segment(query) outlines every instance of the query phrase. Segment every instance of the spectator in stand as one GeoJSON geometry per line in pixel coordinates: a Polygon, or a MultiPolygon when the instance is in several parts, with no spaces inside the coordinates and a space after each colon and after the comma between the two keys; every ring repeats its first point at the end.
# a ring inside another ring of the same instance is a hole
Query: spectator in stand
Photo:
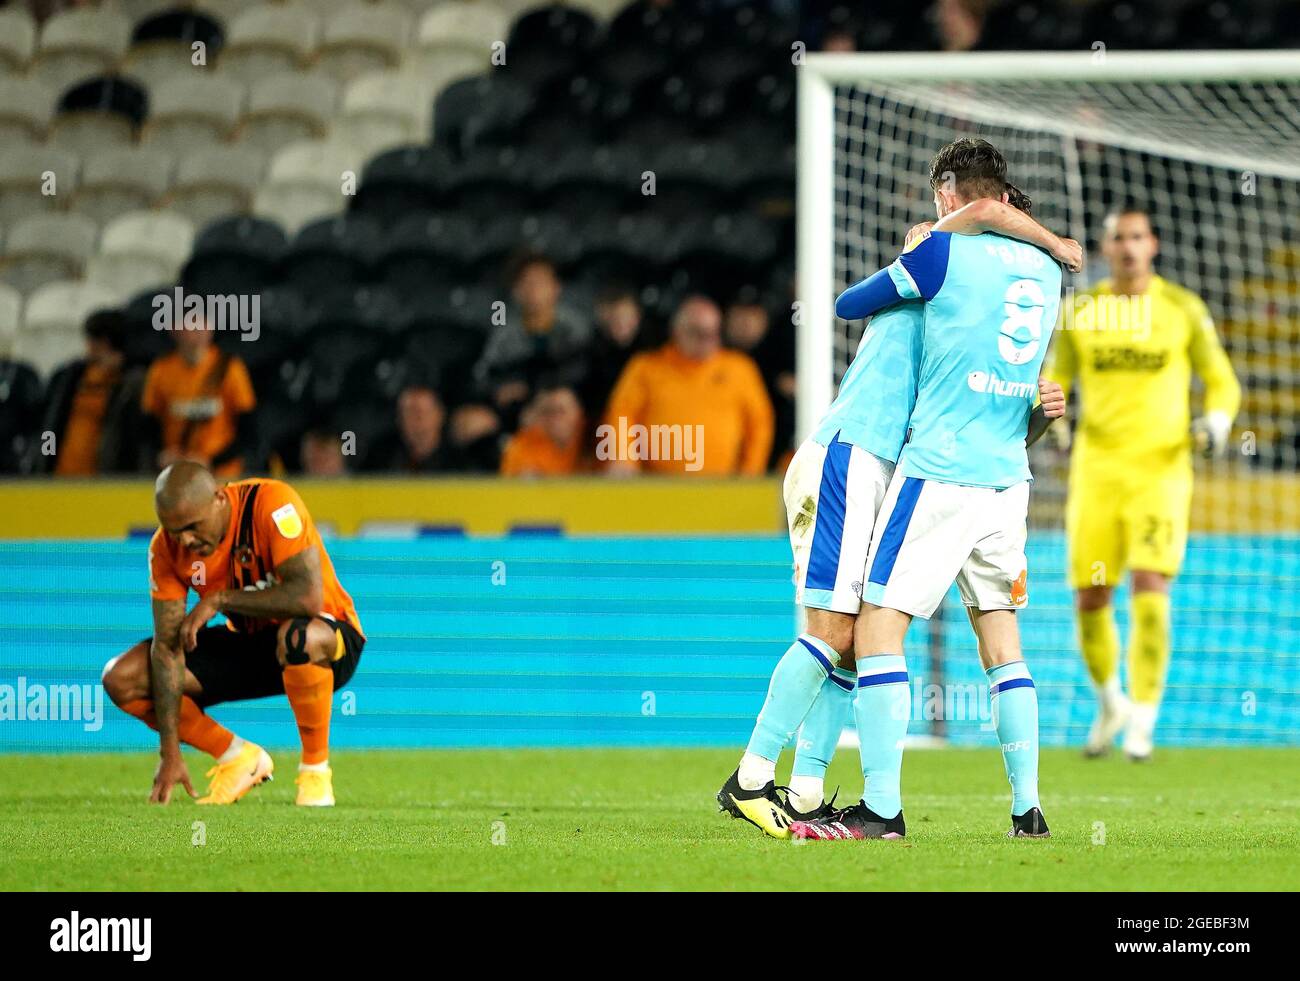
{"type": "Polygon", "coordinates": [[[774,409],[775,431],[772,458],[769,462],[769,469],[779,468],[782,461],[791,452],[795,422],[795,347],[792,321],[784,316],[774,322],[755,289],[743,289],[727,308],[724,324],[724,339],[727,346],[750,356],[758,367],[774,409]]]}
{"type": "Polygon", "coordinates": [[[598,419],[603,415],[609,396],[624,368],[632,356],[645,348],[646,332],[643,328],[643,312],[635,290],[630,287],[615,285],[601,291],[595,304],[596,324],[595,335],[587,351],[587,367],[581,389],[581,401],[588,419],[598,419]]]}
{"type": "Polygon", "coordinates": [[[300,445],[300,455],[301,471],[304,475],[316,477],[339,477],[347,474],[347,463],[342,450],[341,434],[322,427],[309,429],[303,436],[300,445]]]}
{"type": "Polygon", "coordinates": [[[940,49],[946,51],[970,51],[978,48],[990,4],[988,0],[938,0],[935,10],[940,49]]]}
{"type": "Polygon", "coordinates": [[[670,341],[658,350],[636,355],[630,360],[611,395],[604,425],[598,433],[597,456],[610,461],[613,472],[643,471],[660,474],[757,475],[765,472],[773,441],[773,409],[757,367],[747,354],[722,348],[722,315],[714,301],[698,295],[685,298],[673,316],[670,341]],[[687,448],[687,429],[699,436],[692,455],[673,454],[668,458],[660,451],[666,447],[687,448]],[[674,432],[673,426],[683,435],[675,444],[661,434],[674,432]],[[641,450],[635,440],[639,432],[644,437],[641,450]]]}
{"type": "Polygon", "coordinates": [[[141,424],[140,403],[145,374],[144,368],[126,364],[124,352],[126,321],[118,311],[104,310],[93,313],[85,320],[86,358],[72,361],[54,373],[48,387],[42,431],[55,434],[53,456],[42,454],[41,440],[37,440],[32,460],[34,472],[51,472],[60,476],[88,476],[100,474],[142,472],[153,465],[138,438],[141,424]]]}
{"type": "Polygon", "coordinates": [[[512,302],[505,309],[504,321],[493,328],[475,371],[475,377],[505,430],[513,430],[520,410],[530,399],[538,377],[581,364],[591,336],[591,326],[588,320],[561,302],[562,287],[554,263],[539,253],[525,253],[514,260],[510,277],[512,302]]]}
{"type": "Polygon", "coordinates": [[[522,427],[508,442],[503,453],[500,472],[504,476],[566,476],[592,469],[586,453],[585,416],[577,395],[570,386],[552,381],[543,381],[538,383],[538,392],[521,417],[522,427]]]}
{"type": "Polygon", "coordinates": [[[400,392],[397,402],[397,431],[379,442],[366,457],[366,470],[382,472],[413,474],[429,474],[446,472],[454,469],[451,454],[446,444],[446,411],[439,395],[428,385],[416,383],[407,386],[400,392]]]}
{"type": "Polygon", "coordinates": [[[177,322],[173,328],[176,352],[157,358],[147,371],[141,405],[151,424],[150,442],[160,447],[155,461],[158,469],[182,459],[199,462],[220,477],[238,477],[244,469],[245,457],[258,443],[253,414],[256,402],[248,371],[241,359],[218,348],[206,324],[191,329],[177,322]]]}

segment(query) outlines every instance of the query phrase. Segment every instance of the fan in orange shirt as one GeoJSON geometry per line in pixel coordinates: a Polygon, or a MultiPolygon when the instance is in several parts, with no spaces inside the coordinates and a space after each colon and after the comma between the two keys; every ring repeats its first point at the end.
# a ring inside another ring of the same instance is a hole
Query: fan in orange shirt
{"type": "Polygon", "coordinates": [[[717,305],[704,296],[692,296],[683,301],[673,317],[670,342],[657,350],[633,356],[611,394],[597,449],[598,458],[614,460],[610,470],[644,470],[659,474],[759,475],[765,472],[773,441],[774,421],[773,408],[760,373],[750,356],[721,347],[722,317],[717,305]]]}
{"type": "Polygon", "coordinates": [[[154,360],[147,374],[141,401],[142,410],[157,421],[161,446],[158,463],[161,467],[181,459],[195,460],[211,467],[218,476],[233,477],[243,472],[243,456],[254,440],[252,411],[256,403],[251,381],[243,361],[217,348],[211,330],[182,330],[175,333],[177,351],[154,360]]]}
{"type": "Polygon", "coordinates": [[[179,746],[182,741],[214,756],[209,792],[199,803],[230,804],[272,775],[273,761],[262,748],[239,738],[206,715],[205,707],[228,701],[287,695],[297,723],[303,749],[297,804],[326,807],[335,803],[327,754],[332,693],[351,679],[366,641],[351,599],[342,587],[310,515],[297,492],[279,480],[251,479],[219,486],[209,471],[194,462],[181,461],[165,469],[155,484],[155,508],[161,525],[149,545],[149,570],[155,634],[108,662],[103,672],[103,688],[115,704],[159,731],[161,758],[150,800],[166,804],[177,782],[194,795],[179,746]],[[185,598],[192,588],[200,599],[187,615],[185,598]],[[219,612],[228,620],[224,626],[205,626],[219,612]]]}
{"type": "Polygon", "coordinates": [[[576,394],[572,388],[563,384],[541,382],[537,394],[520,419],[524,426],[509,440],[503,453],[500,471],[503,476],[563,476],[590,470],[590,461],[584,452],[584,415],[576,394]]]}

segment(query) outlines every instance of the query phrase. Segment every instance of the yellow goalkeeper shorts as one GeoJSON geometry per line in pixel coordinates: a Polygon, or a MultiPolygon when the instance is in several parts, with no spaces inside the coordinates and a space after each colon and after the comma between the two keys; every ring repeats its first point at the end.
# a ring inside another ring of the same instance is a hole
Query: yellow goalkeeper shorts
{"type": "Polygon", "coordinates": [[[1066,511],[1068,574],[1073,588],[1119,585],[1127,569],[1150,571],[1175,576],[1185,553],[1192,493],[1192,474],[1190,463],[1181,462],[1144,469],[1139,466],[1121,471],[1096,467],[1072,468],[1066,511]]]}

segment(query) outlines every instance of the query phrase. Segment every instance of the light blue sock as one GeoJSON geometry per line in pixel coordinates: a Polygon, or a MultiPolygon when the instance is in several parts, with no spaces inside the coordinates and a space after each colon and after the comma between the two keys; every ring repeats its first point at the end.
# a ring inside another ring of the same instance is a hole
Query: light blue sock
{"type": "Polygon", "coordinates": [[[853,694],[856,684],[856,673],[838,667],[823,684],[813,705],[807,714],[800,729],[791,777],[809,777],[823,779],[844,728],[851,716],[853,694]]]}
{"type": "Polygon", "coordinates": [[[900,654],[880,654],[857,659],[858,680],[853,705],[859,738],[864,784],[864,800],[871,811],[884,818],[892,818],[901,812],[901,767],[904,741],[910,717],[911,693],[904,656],[900,654]]]}
{"type": "Polygon", "coordinates": [[[832,673],[840,657],[826,642],[807,634],[801,634],[784,654],[773,671],[766,699],[757,720],[746,753],[774,762],[803,722],[828,676],[832,673]]]}
{"type": "Polygon", "coordinates": [[[1038,793],[1038,759],[1039,755],[1038,708],[1036,690],[1026,664],[1023,660],[988,668],[986,672],[990,684],[992,717],[1012,791],[1012,814],[1018,816],[1040,805],[1038,793]]]}

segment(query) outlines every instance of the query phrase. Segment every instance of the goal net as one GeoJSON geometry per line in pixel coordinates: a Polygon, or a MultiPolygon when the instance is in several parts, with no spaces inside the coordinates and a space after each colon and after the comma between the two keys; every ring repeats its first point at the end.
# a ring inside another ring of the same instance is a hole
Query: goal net
{"type": "MultiPolygon", "coordinates": [[[[1010,178],[1031,197],[1038,220],[1085,243],[1090,268],[1072,284],[1080,289],[1109,274],[1098,250],[1103,217],[1118,204],[1132,204],[1149,211],[1162,244],[1156,271],[1207,302],[1244,391],[1227,458],[1197,461],[1191,540],[1174,596],[1174,648],[1160,728],[1162,742],[1271,743],[1300,741],[1300,481],[1296,478],[1300,428],[1300,52],[1092,54],[812,55],[801,69],[799,101],[799,431],[809,433],[857,348],[863,326],[833,317],[834,294],[895,258],[912,223],[935,219],[927,163],[942,144],[973,134],[990,139],[1007,156],[1010,178]]],[[[1075,639],[1062,533],[1069,455],[1045,440],[1034,449],[1030,549],[1033,604],[1022,619],[1027,654],[1041,689],[1044,742],[1081,742],[1094,705],[1075,639]]],[[[969,720],[961,692],[982,681],[968,624],[954,591],[937,623],[914,626],[907,651],[916,694],[914,731],[977,741],[988,720],[969,720]]],[[[1127,638],[1127,589],[1119,589],[1116,604],[1122,635],[1127,638]]]]}

